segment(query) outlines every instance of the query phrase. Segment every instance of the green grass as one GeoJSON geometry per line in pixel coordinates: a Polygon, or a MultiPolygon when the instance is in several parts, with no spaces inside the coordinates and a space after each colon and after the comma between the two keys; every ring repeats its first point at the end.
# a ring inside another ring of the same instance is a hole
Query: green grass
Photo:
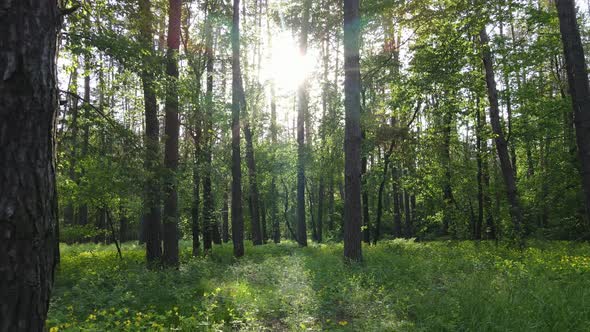
{"type": "Polygon", "coordinates": [[[58,272],[47,324],[54,331],[151,331],[177,329],[184,331],[240,330],[247,331],[294,331],[315,330],[352,331],[590,331],[590,245],[564,242],[539,242],[522,251],[491,243],[455,242],[439,242],[419,243],[395,240],[363,248],[364,262],[360,265],[346,265],[341,258],[342,244],[320,245],[302,249],[291,243],[246,248],[246,256],[238,260],[232,257],[231,244],[213,248],[215,253],[205,258],[190,258],[189,243],[182,243],[182,264],[180,270],[147,271],[144,265],[144,249],[131,243],[123,245],[124,262],[118,261],[114,246],[88,245],[62,245],[62,262],[58,272]]]}

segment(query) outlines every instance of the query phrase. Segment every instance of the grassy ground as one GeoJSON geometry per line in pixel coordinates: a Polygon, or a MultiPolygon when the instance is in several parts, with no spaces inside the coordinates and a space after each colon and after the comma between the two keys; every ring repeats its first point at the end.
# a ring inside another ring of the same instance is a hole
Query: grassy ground
{"type": "Polygon", "coordinates": [[[301,249],[292,243],[254,247],[247,246],[245,258],[236,261],[231,254],[231,244],[214,248],[214,253],[206,258],[191,258],[188,242],[182,244],[182,265],[179,271],[149,271],[144,269],[144,248],[130,243],[123,246],[124,262],[118,260],[114,246],[86,245],[62,246],[62,260],[50,309],[48,324],[52,331],[141,331],[167,330],[198,331],[233,330],[256,331],[266,330],[275,331],[331,330],[336,331],[590,331],[590,245],[563,242],[537,243],[522,251],[491,243],[451,242],[417,243],[397,240],[363,248],[364,261],[362,265],[347,265],[341,260],[342,246],[335,244],[317,246],[301,249]]]}

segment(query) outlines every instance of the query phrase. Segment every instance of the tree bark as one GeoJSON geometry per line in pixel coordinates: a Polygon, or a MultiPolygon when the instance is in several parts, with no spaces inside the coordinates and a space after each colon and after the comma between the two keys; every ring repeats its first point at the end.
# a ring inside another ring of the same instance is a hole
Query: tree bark
{"type": "Polygon", "coordinates": [[[376,245],[380,237],[383,206],[383,195],[385,187],[388,172],[388,168],[390,160],[391,155],[395,146],[393,141],[389,148],[386,152],[384,156],[384,161],[382,178],[379,186],[377,202],[377,213],[375,225],[373,229],[373,244],[376,245]]]}
{"type": "MultiPolygon", "coordinates": [[[[90,98],[90,60],[89,56],[85,56],[85,63],[84,67],[86,72],[84,78],[84,103],[83,107],[85,116],[88,117],[89,112],[90,98]]],[[[86,157],[88,153],[89,142],[90,134],[90,126],[87,122],[83,127],[82,141],[82,145],[80,155],[80,160],[86,157]]],[[[86,225],[88,222],[88,206],[84,201],[80,206],[78,210],[78,221],[79,225],[86,225]]],[[[81,168],[80,176],[82,177],[84,174],[84,168],[81,168]]]]}
{"type": "Polygon", "coordinates": [[[484,27],[480,32],[480,40],[483,50],[483,58],[488,96],[490,107],[489,111],[492,128],[495,135],[495,141],[501,169],[506,189],[506,192],[510,206],[510,212],[516,239],[522,246],[522,214],[513,169],[511,163],[506,140],[505,141],[503,130],[500,121],[498,99],[495,79],[494,74],[492,55],[488,45],[489,39],[484,27]]]}
{"type": "Polygon", "coordinates": [[[193,171],[193,197],[191,210],[192,214],[191,226],[192,236],[192,255],[197,257],[200,253],[200,242],[199,238],[200,234],[199,218],[200,200],[200,185],[201,181],[200,174],[200,160],[199,156],[201,152],[199,143],[199,139],[195,136],[194,142],[195,146],[195,151],[193,171]]]}
{"type": "Polygon", "coordinates": [[[360,115],[360,86],[361,82],[359,54],[360,34],[360,23],[359,0],[344,0],[344,37],[345,79],[344,85],[345,89],[345,140],[344,144],[345,158],[345,183],[344,236],[344,257],[353,261],[362,261],[361,242],[361,140],[360,115]]]}
{"type": "Polygon", "coordinates": [[[590,224],[590,87],[579,29],[577,24],[574,0],[556,0],[556,5],[558,13],[560,25],[560,29],[564,51],[568,80],[569,90],[572,97],[572,102],[578,154],[581,164],[580,168],[582,179],[582,186],[585,193],[585,202],[587,222],[590,224]]]}
{"type": "Polygon", "coordinates": [[[395,238],[400,238],[402,235],[402,230],[401,207],[402,201],[400,192],[399,187],[400,177],[398,168],[394,166],[392,168],[393,182],[392,180],[393,186],[393,197],[394,213],[394,217],[393,230],[395,238]]]}
{"type": "Polygon", "coordinates": [[[151,5],[149,0],[139,0],[139,13],[141,17],[140,36],[142,47],[146,52],[147,56],[142,59],[144,68],[141,73],[142,84],[144,99],[145,133],[144,140],[146,149],[145,153],[144,168],[146,172],[146,177],[144,185],[143,210],[144,208],[144,238],[146,242],[146,259],[148,266],[152,266],[161,259],[162,252],[161,243],[161,225],[160,186],[159,176],[160,162],[159,134],[158,109],[155,88],[154,75],[151,69],[154,65],[153,54],[153,35],[152,26],[153,16],[151,10],[151,5]]]}
{"type": "Polygon", "coordinates": [[[178,213],[177,190],[177,182],[176,175],[178,167],[179,124],[178,79],[178,55],[180,40],[181,0],[169,0],[169,16],[167,46],[167,64],[166,73],[168,79],[166,89],[165,112],[165,140],[164,163],[166,173],[164,183],[163,240],[164,240],[162,261],[165,266],[177,267],[179,264],[178,231],[178,213]]]}
{"type": "Polygon", "coordinates": [[[479,106],[479,98],[476,102],[477,106],[475,110],[476,120],[476,146],[477,178],[477,191],[478,213],[473,232],[473,239],[477,240],[481,239],[482,228],[484,217],[484,202],[483,179],[483,157],[486,152],[482,148],[482,131],[481,112],[479,106]]]}
{"type": "Polygon", "coordinates": [[[222,220],[222,241],[225,243],[229,242],[229,197],[228,192],[226,189],[224,192],[223,199],[222,220]]]}
{"type": "MultiPolygon", "coordinates": [[[[69,130],[70,142],[70,150],[68,175],[71,181],[77,184],[79,183],[76,170],[77,155],[78,123],[78,99],[69,97],[69,107],[71,111],[71,121],[69,130]]],[[[75,210],[73,202],[71,201],[64,207],[64,224],[69,225],[73,225],[75,221],[75,210]]],[[[70,78],[71,82],[68,91],[77,94],[78,68],[78,59],[77,57],[73,60],[75,67],[70,78]]]]}
{"type": "Polygon", "coordinates": [[[455,202],[452,187],[452,176],[451,171],[452,167],[451,162],[451,155],[450,151],[452,128],[452,118],[453,120],[451,110],[446,109],[443,118],[443,136],[442,159],[444,170],[443,197],[444,210],[443,213],[443,225],[441,231],[442,235],[448,235],[450,226],[453,217],[451,213],[455,202]]]}
{"type": "MultiPolygon", "coordinates": [[[[363,242],[370,243],[370,237],[371,229],[370,225],[369,204],[369,200],[367,187],[362,190],[362,232],[363,242]]],[[[366,181],[362,178],[366,176],[367,168],[367,157],[363,156],[361,160],[361,175],[362,185],[366,187],[366,181]]],[[[363,133],[360,137],[364,137],[363,133]]]]}
{"type": "Polygon", "coordinates": [[[212,14],[212,10],[210,1],[206,1],[207,18],[205,24],[205,34],[206,78],[206,87],[204,123],[203,137],[204,141],[204,166],[202,169],[203,177],[203,244],[205,253],[211,251],[214,232],[214,228],[216,223],[214,215],[214,205],[211,176],[212,160],[213,127],[212,123],[213,111],[213,73],[214,59],[213,42],[211,18],[212,14]]]}
{"type": "Polygon", "coordinates": [[[233,251],[235,257],[240,257],[244,255],[244,246],[243,242],[244,232],[242,204],[241,173],[240,138],[240,106],[239,91],[241,78],[240,67],[240,55],[239,4],[240,0],[233,0],[233,14],[231,35],[232,51],[232,199],[231,206],[233,251]]]}
{"type": "MultiPolygon", "coordinates": [[[[298,111],[297,116],[297,146],[298,144],[297,174],[297,239],[300,246],[307,246],[307,235],[305,205],[305,164],[306,158],[305,135],[305,126],[308,103],[307,81],[305,80],[299,85],[297,95],[297,107],[298,111]]],[[[305,0],[303,6],[300,40],[299,42],[300,54],[302,57],[306,55],[308,45],[308,29],[311,0],[305,0]]]]}
{"type": "Polygon", "coordinates": [[[57,91],[56,58],[57,32],[60,28],[60,15],[56,1],[4,1],[0,13],[0,113],[0,272],[0,331],[43,331],[48,309],[58,251],[58,223],[55,172],[55,123],[58,106],[57,91]]]}

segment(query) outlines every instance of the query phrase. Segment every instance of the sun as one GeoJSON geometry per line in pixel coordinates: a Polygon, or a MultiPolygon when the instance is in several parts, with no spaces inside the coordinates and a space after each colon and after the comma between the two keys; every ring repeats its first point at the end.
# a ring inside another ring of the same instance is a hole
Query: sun
{"type": "Polygon", "coordinates": [[[269,60],[263,69],[262,74],[264,80],[272,80],[277,90],[284,93],[288,93],[296,90],[312,72],[315,66],[313,54],[309,52],[304,56],[300,54],[298,44],[294,39],[291,33],[287,31],[282,31],[275,34],[272,38],[272,46],[269,53],[269,60]]]}

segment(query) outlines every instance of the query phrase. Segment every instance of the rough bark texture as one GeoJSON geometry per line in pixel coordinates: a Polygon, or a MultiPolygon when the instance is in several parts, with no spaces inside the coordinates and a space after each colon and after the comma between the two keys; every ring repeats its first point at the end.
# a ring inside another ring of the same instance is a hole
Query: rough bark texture
{"type": "Polygon", "coordinates": [[[579,30],[576,19],[575,4],[574,0],[557,0],[556,3],[560,24],[560,28],[565,58],[569,88],[572,99],[578,154],[581,164],[582,181],[585,194],[585,202],[587,219],[590,223],[590,88],[582,44],[579,30]]]}
{"type": "Polygon", "coordinates": [[[360,30],[359,0],[344,0],[344,58],[345,80],[344,84],[345,90],[345,140],[344,144],[345,158],[344,240],[344,257],[353,261],[362,261],[361,242],[361,154],[360,101],[360,86],[361,82],[359,58],[360,30]]]}
{"type": "Polygon", "coordinates": [[[52,288],[57,246],[57,205],[55,181],[54,134],[56,112],[58,108],[56,84],[56,39],[60,24],[57,1],[20,1],[4,1],[0,9],[0,218],[0,331],[43,331],[52,288]]]}
{"type": "Polygon", "coordinates": [[[510,206],[510,212],[516,238],[520,241],[522,237],[522,214],[517,191],[515,178],[508,151],[507,143],[505,139],[502,127],[500,121],[498,99],[493,67],[493,62],[492,55],[488,47],[489,39],[484,27],[480,32],[480,40],[483,50],[483,61],[485,69],[485,73],[488,96],[490,107],[489,112],[492,129],[495,135],[495,141],[501,169],[506,189],[507,196],[510,206]]]}
{"type": "Polygon", "coordinates": [[[234,256],[239,257],[244,256],[244,246],[243,242],[244,232],[242,204],[241,173],[240,138],[240,109],[239,90],[241,77],[240,72],[240,54],[239,9],[240,0],[234,0],[233,4],[232,37],[231,41],[232,45],[232,197],[231,208],[233,248],[234,256]]]}
{"type": "Polygon", "coordinates": [[[146,262],[150,266],[159,261],[162,255],[160,231],[161,223],[160,191],[159,170],[160,163],[159,142],[159,127],[157,102],[153,74],[150,70],[153,66],[153,58],[150,56],[153,51],[153,33],[151,25],[153,20],[150,2],[149,0],[141,0],[139,3],[139,12],[141,17],[140,36],[142,47],[146,50],[148,55],[143,58],[144,69],[141,73],[144,100],[145,134],[144,140],[146,149],[145,154],[144,166],[146,173],[146,177],[144,185],[144,196],[143,200],[144,216],[144,238],[146,242],[146,262]]]}
{"type": "Polygon", "coordinates": [[[177,61],[180,39],[181,5],[181,0],[169,0],[169,17],[167,47],[167,66],[166,71],[168,82],[167,80],[165,107],[165,144],[164,159],[165,173],[164,187],[163,238],[164,242],[162,260],[163,264],[169,266],[178,266],[179,262],[178,235],[178,211],[176,171],[177,173],[179,155],[178,150],[179,139],[178,88],[178,65],[177,61]]]}
{"type": "MultiPolygon", "coordinates": [[[[297,97],[297,143],[298,147],[297,172],[297,208],[296,212],[297,220],[297,240],[300,246],[307,246],[307,234],[305,208],[305,148],[305,122],[308,105],[308,100],[307,83],[305,79],[298,88],[297,97]]],[[[301,56],[305,56],[307,52],[309,12],[311,3],[309,0],[305,0],[303,6],[303,17],[299,45],[301,56]]]]}

